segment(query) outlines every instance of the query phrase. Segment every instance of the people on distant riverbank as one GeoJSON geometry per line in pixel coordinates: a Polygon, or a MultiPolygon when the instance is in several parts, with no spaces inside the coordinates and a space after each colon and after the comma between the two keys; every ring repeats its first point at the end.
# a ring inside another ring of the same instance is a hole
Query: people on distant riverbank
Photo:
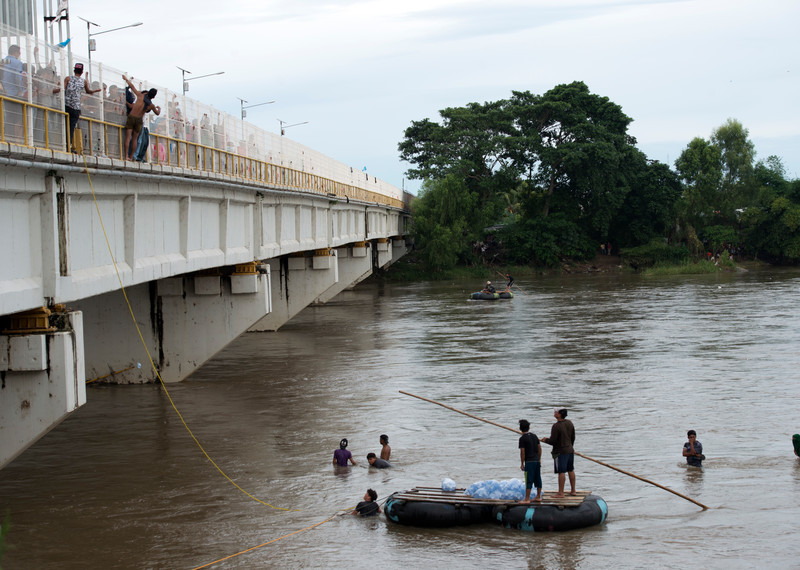
{"type": "Polygon", "coordinates": [[[554,411],[554,416],[557,421],[552,425],[550,438],[541,438],[541,441],[553,446],[552,454],[554,461],[554,470],[558,475],[559,490],[555,497],[564,497],[565,483],[568,475],[571,489],[569,495],[576,495],[576,480],[574,470],[574,453],[575,429],[571,421],[566,419],[569,410],[562,408],[554,411]]]}
{"type": "Polygon", "coordinates": [[[382,512],[377,501],[378,496],[376,491],[370,488],[368,489],[363,498],[364,500],[358,503],[356,507],[351,514],[363,516],[376,516],[382,512]]]}
{"type": "Polygon", "coordinates": [[[379,441],[382,447],[381,448],[380,459],[387,461],[390,459],[391,453],[391,447],[389,446],[389,442],[388,435],[384,434],[379,436],[379,441]]]}
{"type": "Polygon", "coordinates": [[[701,442],[697,441],[697,436],[695,430],[688,430],[687,435],[688,440],[684,445],[682,454],[686,459],[688,465],[696,467],[702,467],[702,462],[705,457],[702,452],[703,448],[701,442]]]}
{"type": "Polygon", "coordinates": [[[357,465],[355,461],[352,456],[351,452],[348,449],[347,451],[348,441],[345,437],[340,442],[340,448],[335,451],[333,457],[333,465],[344,467],[348,465],[348,461],[353,465],[357,465]]]}
{"type": "Polygon", "coordinates": [[[539,439],[535,434],[529,432],[530,424],[526,419],[519,420],[519,425],[522,435],[519,439],[519,445],[521,466],[520,469],[525,472],[525,498],[520,502],[523,504],[528,504],[532,501],[530,497],[532,488],[535,486],[537,491],[534,501],[540,502],[542,498],[541,459],[541,447],[539,439]]]}

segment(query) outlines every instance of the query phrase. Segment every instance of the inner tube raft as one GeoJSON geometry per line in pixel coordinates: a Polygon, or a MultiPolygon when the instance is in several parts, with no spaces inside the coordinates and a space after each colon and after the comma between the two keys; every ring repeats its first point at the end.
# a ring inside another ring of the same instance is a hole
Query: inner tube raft
{"type": "Polygon", "coordinates": [[[502,291],[498,293],[500,299],[512,299],[514,294],[510,291],[502,291]]]}
{"type": "Polygon", "coordinates": [[[467,525],[489,521],[492,514],[490,506],[460,504],[456,502],[452,503],[413,501],[409,501],[395,498],[396,492],[387,501],[384,506],[384,514],[390,520],[396,523],[407,525],[423,527],[436,527],[440,528],[467,525]]]}
{"type": "Polygon", "coordinates": [[[500,294],[496,293],[487,293],[480,291],[482,292],[473,292],[470,296],[470,300],[496,300],[500,298],[500,294]]]}
{"type": "Polygon", "coordinates": [[[499,524],[507,528],[536,532],[564,531],[587,527],[603,523],[607,517],[608,509],[606,502],[599,496],[592,494],[587,496],[578,507],[561,507],[553,505],[539,505],[533,502],[529,505],[497,506],[492,509],[492,519],[499,524]]]}

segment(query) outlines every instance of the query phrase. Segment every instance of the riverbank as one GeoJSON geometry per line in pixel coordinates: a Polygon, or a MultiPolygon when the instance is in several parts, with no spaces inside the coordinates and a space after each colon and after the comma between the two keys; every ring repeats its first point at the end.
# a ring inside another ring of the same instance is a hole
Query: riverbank
{"type": "MultiPolygon", "coordinates": [[[[404,257],[394,264],[386,271],[376,272],[370,279],[388,282],[400,282],[463,280],[474,279],[503,280],[508,272],[516,278],[539,277],[560,274],[564,275],[638,273],[634,269],[624,263],[621,257],[616,255],[598,255],[589,262],[564,261],[557,267],[508,266],[504,267],[475,266],[471,267],[460,266],[446,271],[431,272],[423,267],[422,263],[411,256],[404,257]]],[[[770,267],[768,263],[757,260],[722,261],[717,264],[711,261],[701,260],[669,265],[659,265],[638,272],[642,275],[688,275],[712,273],[723,271],[746,271],[770,267]]]]}

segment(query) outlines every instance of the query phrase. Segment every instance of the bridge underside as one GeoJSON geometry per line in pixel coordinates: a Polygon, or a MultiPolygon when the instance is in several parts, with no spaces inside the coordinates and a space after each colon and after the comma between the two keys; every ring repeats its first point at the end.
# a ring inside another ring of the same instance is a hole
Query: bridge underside
{"type": "Polygon", "coordinates": [[[0,237],[7,246],[0,253],[0,468],[6,464],[85,402],[87,382],[140,383],[158,380],[150,359],[164,382],[180,382],[244,331],[275,331],[309,304],[327,302],[344,289],[355,286],[378,268],[385,268],[406,252],[402,212],[385,206],[296,192],[259,190],[224,179],[193,180],[170,173],[141,172],[138,177],[112,170],[92,169],[91,185],[85,173],[32,162],[27,165],[6,164],[0,184],[0,237]],[[35,316],[48,307],[54,314],[35,316]]]}

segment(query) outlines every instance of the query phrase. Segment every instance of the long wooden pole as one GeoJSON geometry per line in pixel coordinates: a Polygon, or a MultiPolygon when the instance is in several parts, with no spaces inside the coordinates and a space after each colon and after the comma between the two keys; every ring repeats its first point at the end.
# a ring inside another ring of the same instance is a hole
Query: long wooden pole
{"type": "MultiPolygon", "coordinates": [[[[577,452],[574,453],[576,455],[604,466],[662,489],[680,497],[697,505],[705,510],[710,508],[701,503],[667,487],[604,462],[577,452]]],[[[520,434],[519,430],[476,416],[434,400],[429,399],[407,392],[400,390],[399,393],[409,396],[431,403],[435,404],[450,410],[480,421],[520,434]]]]}
{"type": "MultiPolygon", "coordinates": [[[[517,285],[515,287],[520,291],[527,296],[528,296],[528,293],[523,290],[522,288],[517,285]]],[[[504,274],[498,270],[495,271],[500,275],[505,278],[505,274],[504,274]]]]}

